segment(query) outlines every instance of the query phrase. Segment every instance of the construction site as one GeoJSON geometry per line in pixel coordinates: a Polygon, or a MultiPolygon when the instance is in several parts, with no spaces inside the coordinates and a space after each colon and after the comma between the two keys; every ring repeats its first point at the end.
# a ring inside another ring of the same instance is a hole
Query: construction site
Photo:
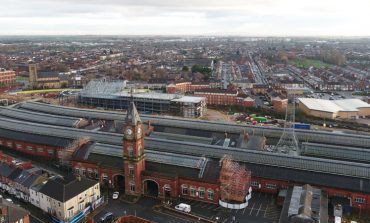
{"type": "Polygon", "coordinates": [[[82,106],[94,108],[100,108],[118,110],[123,110],[127,109],[131,100],[134,101],[139,111],[145,114],[151,114],[172,115],[189,118],[194,118],[203,117],[206,113],[206,99],[202,97],[197,97],[174,94],[168,94],[159,92],[151,91],[147,89],[128,89],[126,86],[126,82],[120,81],[111,82],[99,80],[95,80],[89,82],[81,91],[77,97],[77,103],[82,106]]]}

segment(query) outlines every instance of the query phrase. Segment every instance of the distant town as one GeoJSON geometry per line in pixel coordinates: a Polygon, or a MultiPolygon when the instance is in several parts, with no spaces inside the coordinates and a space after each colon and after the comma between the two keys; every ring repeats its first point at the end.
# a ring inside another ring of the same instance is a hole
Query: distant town
{"type": "Polygon", "coordinates": [[[222,222],[281,223],[370,222],[370,38],[259,37],[167,36],[0,36],[0,196],[1,216],[9,222],[53,222],[58,223],[97,222],[222,222]]]}

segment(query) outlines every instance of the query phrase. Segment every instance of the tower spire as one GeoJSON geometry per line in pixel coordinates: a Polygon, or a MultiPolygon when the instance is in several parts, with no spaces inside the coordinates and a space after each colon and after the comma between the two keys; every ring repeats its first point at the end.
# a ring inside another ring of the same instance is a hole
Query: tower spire
{"type": "Polygon", "coordinates": [[[126,121],[126,125],[129,124],[134,125],[134,126],[138,124],[138,123],[142,123],[141,119],[135,105],[133,98],[133,91],[131,87],[130,93],[131,95],[130,102],[129,106],[127,110],[127,113],[125,121],[126,121]]]}

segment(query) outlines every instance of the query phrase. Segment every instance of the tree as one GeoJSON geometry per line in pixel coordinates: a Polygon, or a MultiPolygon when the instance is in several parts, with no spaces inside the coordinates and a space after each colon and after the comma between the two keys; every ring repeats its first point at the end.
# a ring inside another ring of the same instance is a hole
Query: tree
{"type": "Polygon", "coordinates": [[[187,66],[183,66],[182,71],[188,72],[189,71],[189,67],[187,66]]]}
{"type": "Polygon", "coordinates": [[[284,63],[285,64],[289,63],[288,62],[288,56],[286,51],[284,50],[279,52],[279,57],[280,61],[284,63]]]}
{"type": "Polygon", "coordinates": [[[193,65],[191,70],[193,74],[194,73],[198,72],[204,74],[210,74],[212,72],[210,68],[202,66],[203,65],[196,64],[194,65],[193,65]]]}

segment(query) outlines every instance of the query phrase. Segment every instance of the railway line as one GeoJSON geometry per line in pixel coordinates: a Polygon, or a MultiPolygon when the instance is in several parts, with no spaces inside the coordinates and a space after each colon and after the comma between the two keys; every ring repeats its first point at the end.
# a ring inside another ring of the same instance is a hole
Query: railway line
{"type": "MultiPolygon", "coordinates": [[[[208,121],[189,119],[148,115],[143,114],[141,117],[143,121],[150,121],[153,126],[163,126],[211,131],[224,133],[224,132],[240,134],[241,132],[246,131],[252,134],[262,135],[274,138],[279,138],[283,132],[283,128],[246,125],[208,121]]],[[[20,105],[18,108],[39,112],[57,115],[74,117],[79,118],[93,119],[110,120],[124,120],[125,113],[121,112],[103,111],[84,109],[66,107],[40,103],[36,102],[27,102],[20,105]]],[[[322,131],[304,130],[297,129],[296,134],[299,141],[304,142],[320,143],[327,144],[368,148],[370,149],[370,136],[350,134],[334,133],[322,131]]]]}
{"type": "MultiPolygon", "coordinates": [[[[231,155],[235,160],[243,162],[290,168],[298,169],[316,172],[328,173],[338,175],[370,179],[370,165],[361,163],[334,160],[301,156],[294,156],[242,149],[187,142],[153,138],[147,137],[145,140],[146,148],[152,150],[182,154],[201,156],[212,158],[221,158],[226,154],[231,155]]],[[[120,134],[95,131],[89,130],[79,129],[28,122],[5,118],[0,118],[0,127],[15,131],[74,139],[87,136],[90,140],[102,143],[121,146],[122,142],[122,135],[120,134]]]]}

